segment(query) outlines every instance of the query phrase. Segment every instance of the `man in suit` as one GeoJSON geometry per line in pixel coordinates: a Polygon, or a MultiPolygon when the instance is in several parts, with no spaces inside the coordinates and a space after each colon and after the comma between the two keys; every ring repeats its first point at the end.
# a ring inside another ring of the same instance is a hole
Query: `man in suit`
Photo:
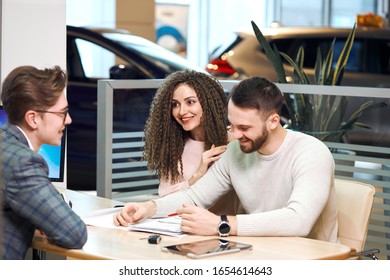
{"type": "Polygon", "coordinates": [[[2,211],[3,227],[3,259],[24,259],[33,237],[35,230],[39,229],[50,241],[66,248],[82,248],[87,239],[86,225],[72,210],[52,184],[48,177],[48,166],[44,159],[37,153],[42,144],[59,145],[64,130],[72,121],[68,111],[68,104],[65,94],[67,78],[66,72],[57,66],[41,70],[31,66],[22,66],[13,70],[4,80],[1,95],[1,100],[9,122],[0,129],[1,156],[3,207],[2,211]]]}

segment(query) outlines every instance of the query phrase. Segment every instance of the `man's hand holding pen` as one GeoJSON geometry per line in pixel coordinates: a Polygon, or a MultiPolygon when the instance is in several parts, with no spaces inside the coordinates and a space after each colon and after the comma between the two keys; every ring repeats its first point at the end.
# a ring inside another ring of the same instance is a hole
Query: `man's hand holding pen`
{"type": "Polygon", "coordinates": [[[217,227],[220,221],[220,217],[214,214],[206,209],[196,206],[187,204],[183,204],[182,208],[176,212],[181,216],[181,230],[185,232],[197,235],[205,235],[203,236],[216,235],[217,233],[217,227]]]}

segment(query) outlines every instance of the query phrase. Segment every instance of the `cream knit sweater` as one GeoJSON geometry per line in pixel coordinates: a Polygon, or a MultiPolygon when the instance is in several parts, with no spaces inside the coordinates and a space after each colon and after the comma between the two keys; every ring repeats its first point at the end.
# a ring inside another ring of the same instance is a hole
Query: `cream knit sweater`
{"type": "Polygon", "coordinates": [[[337,211],[334,184],[334,160],[329,150],[322,142],[311,136],[301,133],[288,130],[284,142],[274,154],[265,156],[257,152],[246,154],[241,151],[238,140],[231,142],[219,161],[215,162],[201,179],[190,188],[155,200],[157,207],[157,215],[165,215],[179,209],[183,203],[194,204],[208,209],[221,196],[227,192],[230,188],[234,188],[247,214],[237,215],[237,235],[246,236],[301,236],[333,242],[337,242],[337,211]]]}

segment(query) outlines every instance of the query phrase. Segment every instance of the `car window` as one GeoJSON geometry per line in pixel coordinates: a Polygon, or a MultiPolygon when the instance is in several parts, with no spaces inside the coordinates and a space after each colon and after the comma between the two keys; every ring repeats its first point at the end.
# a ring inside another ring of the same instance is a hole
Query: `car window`
{"type": "MultiPolygon", "coordinates": [[[[304,49],[304,68],[314,68],[317,54],[317,50],[320,49],[322,56],[325,57],[329,51],[333,38],[312,38],[304,39],[277,39],[272,41],[271,45],[275,44],[280,52],[283,52],[287,54],[294,60],[298,52],[299,47],[302,46],[304,49]]],[[[363,40],[355,39],[346,68],[347,71],[354,72],[363,72],[363,60],[364,56],[363,49],[363,40]]],[[[334,67],[346,41],[342,39],[336,39],[334,47],[333,62],[334,67]]]]}
{"type": "MultiPolygon", "coordinates": [[[[364,63],[363,65],[364,58],[364,54],[363,41],[359,39],[355,39],[349,56],[348,61],[346,65],[346,70],[350,72],[368,72],[364,70],[364,63]]],[[[336,40],[335,42],[334,49],[333,66],[335,67],[338,59],[345,44],[345,40],[336,40]]]]}
{"type": "Polygon", "coordinates": [[[88,41],[81,39],[77,38],[75,41],[79,52],[81,61],[84,71],[86,77],[89,78],[99,79],[104,78],[110,78],[109,70],[112,66],[116,64],[125,63],[120,57],[116,55],[112,52],[98,45],[88,41]]]}
{"type": "Polygon", "coordinates": [[[233,34],[229,36],[228,36],[226,40],[224,40],[223,44],[220,45],[213,49],[211,53],[209,54],[209,58],[210,60],[221,56],[225,53],[231,50],[243,40],[244,40],[244,38],[237,34],[233,34]]]}
{"type": "Polygon", "coordinates": [[[178,70],[187,69],[195,69],[196,67],[183,58],[176,54],[152,42],[141,37],[118,33],[102,33],[103,36],[118,43],[127,48],[134,50],[145,59],[158,66],[164,69],[168,72],[173,72],[178,70]]]}
{"type": "Polygon", "coordinates": [[[383,39],[384,40],[378,39],[372,39],[367,41],[366,53],[368,58],[367,61],[367,72],[388,75],[390,74],[390,41],[383,39]]]}
{"type": "Polygon", "coordinates": [[[295,39],[276,39],[268,41],[273,49],[275,44],[279,52],[282,52],[288,54],[290,57],[295,58],[296,54],[297,51],[299,46],[296,46],[296,45],[298,41],[295,39]]]}

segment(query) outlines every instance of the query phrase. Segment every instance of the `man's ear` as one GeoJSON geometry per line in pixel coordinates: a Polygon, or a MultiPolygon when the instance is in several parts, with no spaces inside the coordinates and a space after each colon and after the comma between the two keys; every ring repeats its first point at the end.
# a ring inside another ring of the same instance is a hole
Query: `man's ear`
{"type": "Polygon", "coordinates": [[[272,113],[268,118],[267,123],[268,129],[271,130],[275,129],[279,124],[280,122],[280,118],[279,114],[275,113],[272,113]]]}
{"type": "Polygon", "coordinates": [[[32,129],[36,129],[37,127],[37,123],[38,113],[32,110],[28,110],[25,114],[25,119],[26,125],[27,125],[32,129]]]}

